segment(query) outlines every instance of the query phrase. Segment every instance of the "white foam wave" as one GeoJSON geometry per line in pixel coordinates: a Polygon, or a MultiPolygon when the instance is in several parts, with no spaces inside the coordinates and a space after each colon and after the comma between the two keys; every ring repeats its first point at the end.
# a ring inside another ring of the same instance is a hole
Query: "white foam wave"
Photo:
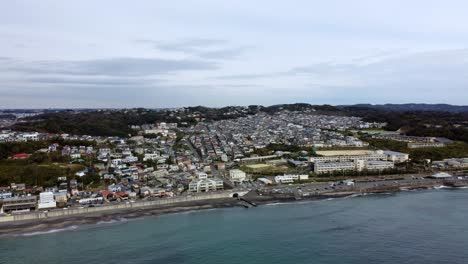
{"type": "Polygon", "coordinates": [[[54,229],[53,229],[45,231],[41,231],[26,233],[20,235],[23,236],[34,236],[38,235],[49,234],[66,231],[76,230],[79,227],[75,225],[64,228],[54,229]]]}
{"type": "Polygon", "coordinates": [[[107,221],[100,221],[95,224],[99,225],[104,224],[108,224],[123,223],[129,221],[125,218],[120,218],[118,219],[114,219],[107,221]]]}
{"type": "Polygon", "coordinates": [[[453,187],[442,185],[438,186],[434,186],[433,188],[438,190],[439,189],[448,189],[453,188],[453,187]]]}
{"type": "Polygon", "coordinates": [[[276,206],[281,205],[292,204],[290,203],[281,202],[277,202],[275,203],[269,203],[264,205],[269,206],[276,206]]]}

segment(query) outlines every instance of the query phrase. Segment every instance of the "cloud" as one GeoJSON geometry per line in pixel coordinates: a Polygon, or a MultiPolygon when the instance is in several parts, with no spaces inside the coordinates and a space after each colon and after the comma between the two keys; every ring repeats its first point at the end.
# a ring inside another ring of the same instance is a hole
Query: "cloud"
{"type": "Polygon", "coordinates": [[[233,59],[237,58],[253,47],[249,46],[245,46],[231,47],[228,41],[220,39],[200,38],[195,38],[193,39],[187,39],[178,41],[168,42],[149,40],[137,40],[137,42],[142,43],[149,44],[153,47],[159,50],[169,52],[175,52],[187,54],[201,58],[205,59],[216,60],[220,60],[233,59]]]}
{"type": "Polygon", "coordinates": [[[77,75],[91,75],[114,76],[146,76],[166,74],[177,72],[186,71],[213,70],[218,68],[218,64],[211,61],[198,60],[192,59],[174,60],[154,58],[111,58],[107,59],[99,59],[75,61],[41,61],[21,62],[17,61],[8,65],[2,66],[5,71],[21,72],[31,74],[54,74],[77,75]]]}
{"type": "Polygon", "coordinates": [[[269,73],[249,74],[242,74],[226,75],[218,76],[214,77],[214,79],[225,80],[247,80],[265,78],[273,77],[277,74],[272,72],[273,73],[269,73]]]}
{"type": "Polygon", "coordinates": [[[233,59],[237,58],[246,52],[250,47],[244,46],[242,47],[235,48],[219,49],[221,50],[208,51],[200,52],[196,53],[198,57],[204,58],[207,59],[233,59]]]}
{"type": "Polygon", "coordinates": [[[38,77],[26,78],[25,81],[31,83],[35,84],[58,85],[91,85],[102,86],[100,85],[109,86],[121,86],[125,85],[142,86],[146,86],[164,82],[165,81],[160,79],[134,78],[120,78],[116,77],[106,78],[72,77],[68,76],[55,76],[51,77],[38,77]]]}
{"type": "Polygon", "coordinates": [[[200,38],[194,38],[192,39],[188,39],[179,41],[169,42],[164,42],[148,40],[144,40],[144,42],[150,43],[154,45],[158,49],[166,51],[172,51],[185,52],[190,53],[195,52],[200,49],[204,49],[208,47],[214,47],[227,44],[228,42],[225,40],[220,39],[200,38]]]}

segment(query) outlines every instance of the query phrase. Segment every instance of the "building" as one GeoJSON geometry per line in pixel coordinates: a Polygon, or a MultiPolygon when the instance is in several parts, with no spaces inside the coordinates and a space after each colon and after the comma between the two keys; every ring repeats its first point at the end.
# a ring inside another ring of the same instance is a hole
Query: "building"
{"type": "Polygon", "coordinates": [[[387,157],[387,160],[396,163],[401,163],[405,162],[409,160],[409,154],[405,153],[398,152],[394,151],[383,151],[383,155],[384,153],[387,157]]]}
{"type": "Polygon", "coordinates": [[[3,211],[8,213],[11,212],[25,212],[36,209],[37,200],[37,196],[24,196],[22,197],[16,197],[8,198],[3,200],[3,211]]]}
{"type": "Polygon", "coordinates": [[[54,198],[56,202],[56,203],[61,204],[66,204],[68,200],[67,192],[65,191],[58,191],[60,192],[55,192],[54,194],[54,198]]]}
{"type": "Polygon", "coordinates": [[[193,180],[189,183],[189,187],[188,191],[191,192],[206,192],[220,190],[224,189],[224,185],[223,180],[215,178],[208,178],[207,174],[203,172],[196,172],[197,178],[193,180]]]}
{"type": "Polygon", "coordinates": [[[380,171],[394,168],[394,163],[390,161],[367,161],[364,168],[370,171],[380,171]]]}
{"type": "Polygon", "coordinates": [[[144,153],[143,161],[154,160],[156,160],[160,158],[161,156],[157,153],[146,153],[145,155],[144,153]]]}
{"type": "Polygon", "coordinates": [[[353,162],[315,162],[314,165],[314,172],[317,174],[327,173],[331,172],[340,171],[352,171],[356,169],[355,163],[353,162]]]}
{"type": "Polygon", "coordinates": [[[241,183],[246,180],[246,173],[243,171],[238,169],[234,169],[229,171],[230,176],[230,180],[235,183],[241,183]]]}
{"type": "MultiPolygon", "coordinates": [[[[352,162],[356,160],[387,160],[387,155],[385,154],[381,151],[376,151],[374,152],[369,152],[365,154],[358,154],[342,155],[344,154],[338,155],[327,155],[316,157],[311,157],[310,156],[309,161],[313,163],[318,162],[352,162]]],[[[351,151],[349,151],[349,153],[354,153],[351,151]]]]}
{"type": "Polygon", "coordinates": [[[24,153],[20,153],[12,155],[12,159],[25,159],[29,157],[31,155],[24,153]]]}
{"type": "Polygon", "coordinates": [[[189,183],[189,187],[188,191],[191,192],[204,192],[220,190],[224,189],[224,185],[222,180],[218,179],[197,179],[189,183]]]}
{"type": "Polygon", "coordinates": [[[54,198],[54,193],[52,192],[43,192],[39,194],[38,209],[44,209],[55,208],[56,206],[56,202],[54,198]]]}
{"type": "Polygon", "coordinates": [[[433,161],[432,164],[433,167],[444,168],[468,168],[468,158],[452,158],[450,159],[445,159],[441,161],[433,161]]]}
{"type": "Polygon", "coordinates": [[[380,171],[394,168],[394,164],[392,161],[372,160],[356,160],[353,162],[348,161],[344,162],[318,162],[314,163],[314,172],[317,174],[328,173],[340,171],[342,172],[347,171],[361,171],[365,170],[372,171],[380,171]]]}
{"type": "Polygon", "coordinates": [[[266,156],[262,156],[254,157],[244,158],[240,160],[240,164],[252,164],[260,162],[265,160],[278,158],[280,156],[278,155],[270,155],[266,156]]]}
{"type": "Polygon", "coordinates": [[[379,161],[377,160],[386,161],[391,161],[394,163],[399,163],[406,162],[409,158],[409,154],[393,151],[384,151],[380,150],[374,151],[365,151],[365,153],[361,153],[364,151],[356,151],[350,150],[348,151],[322,151],[325,155],[317,157],[310,157],[309,161],[313,163],[318,162],[353,162],[357,160],[372,161],[379,161]],[[337,155],[333,155],[336,153],[337,155]]]}
{"type": "Polygon", "coordinates": [[[275,176],[275,182],[278,183],[292,183],[296,181],[303,180],[308,180],[308,175],[283,175],[281,176],[275,176]]]}
{"type": "Polygon", "coordinates": [[[413,148],[411,149],[418,148],[432,148],[445,147],[445,144],[440,142],[411,142],[413,143],[408,143],[408,148],[413,148]]]}
{"type": "Polygon", "coordinates": [[[12,197],[12,193],[10,192],[0,192],[0,200],[10,198],[12,197]]]}
{"type": "Polygon", "coordinates": [[[38,141],[39,139],[39,133],[35,132],[33,133],[26,133],[21,135],[22,138],[27,141],[38,141]]]}

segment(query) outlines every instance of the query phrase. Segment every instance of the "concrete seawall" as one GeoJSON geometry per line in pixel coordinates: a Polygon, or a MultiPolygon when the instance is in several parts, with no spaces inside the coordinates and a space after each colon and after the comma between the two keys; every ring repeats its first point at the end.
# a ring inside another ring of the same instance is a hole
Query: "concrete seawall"
{"type": "Polygon", "coordinates": [[[33,220],[37,220],[49,218],[65,217],[66,216],[86,214],[102,212],[113,210],[120,210],[150,207],[157,207],[162,206],[175,205],[190,202],[207,200],[220,199],[232,197],[232,192],[221,192],[223,193],[200,194],[190,196],[178,197],[148,201],[123,203],[112,205],[108,205],[97,207],[74,208],[63,210],[54,210],[47,212],[36,212],[14,215],[10,216],[0,217],[0,223],[33,220]]]}

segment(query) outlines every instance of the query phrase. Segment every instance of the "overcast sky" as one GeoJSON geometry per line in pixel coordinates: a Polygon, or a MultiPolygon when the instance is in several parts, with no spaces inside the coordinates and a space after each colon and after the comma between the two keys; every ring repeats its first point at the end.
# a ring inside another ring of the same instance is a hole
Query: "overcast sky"
{"type": "Polygon", "coordinates": [[[149,1],[87,0],[65,1],[35,0],[25,1],[0,1],[0,108],[41,107],[173,107],[193,105],[222,106],[227,105],[270,104],[302,102],[318,104],[391,103],[437,103],[468,104],[468,1],[395,0],[383,1],[368,0],[286,1],[262,0],[248,1],[215,0],[197,1],[185,0],[149,1]]]}

